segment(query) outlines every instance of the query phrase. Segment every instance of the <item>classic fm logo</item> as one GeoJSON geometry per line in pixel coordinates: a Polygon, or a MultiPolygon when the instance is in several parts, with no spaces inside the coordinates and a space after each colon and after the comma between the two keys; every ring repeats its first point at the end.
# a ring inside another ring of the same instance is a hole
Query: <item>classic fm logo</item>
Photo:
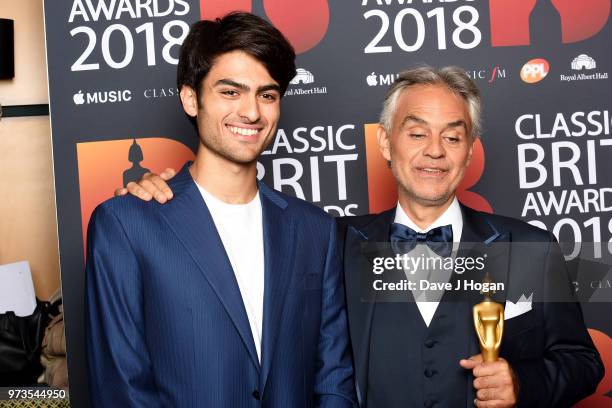
{"type": "Polygon", "coordinates": [[[539,9],[560,19],[562,43],[571,43],[585,40],[592,37],[602,30],[609,18],[611,1],[609,0],[489,0],[492,47],[529,45],[533,40],[530,36],[530,24],[546,24],[537,20],[539,9]]]}
{"type": "MultiPolygon", "coordinates": [[[[387,163],[379,151],[376,136],[377,124],[365,124],[365,130],[366,162],[368,185],[369,213],[378,213],[397,205],[397,188],[395,180],[387,163]]],[[[472,208],[493,214],[493,209],[487,200],[482,196],[469,190],[480,180],[484,171],[485,155],[481,141],[478,138],[475,142],[472,158],[470,165],[466,170],[462,181],[457,190],[457,196],[460,202],[472,208]]]]}
{"type": "MultiPolygon", "coordinates": [[[[329,9],[328,0],[260,0],[263,4],[263,9],[270,22],[282,32],[292,44],[298,54],[304,53],[317,45],[323,38],[327,32],[329,21],[329,9]]],[[[253,6],[253,0],[200,0],[200,17],[204,20],[214,19],[236,10],[252,12],[253,6]]]]}

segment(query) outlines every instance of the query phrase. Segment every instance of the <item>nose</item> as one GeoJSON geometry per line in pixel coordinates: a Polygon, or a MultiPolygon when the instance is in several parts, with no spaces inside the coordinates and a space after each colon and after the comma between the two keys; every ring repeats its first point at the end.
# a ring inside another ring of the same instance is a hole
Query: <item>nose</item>
{"type": "Polygon", "coordinates": [[[242,118],[247,119],[249,123],[253,123],[258,121],[260,117],[260,113],[258,101],[256,96],[245,95],[241,100],[239,106],[238,115],[242,118]]]}
{"type": "Polygon", "coordinates": [[[444,153],[444,148],[442,144],[442,139],[440,135],[432,135],[429,139],[427,144],[423,152],[427,156],[435,159],[444,157],[445,151],[444,153]]]}

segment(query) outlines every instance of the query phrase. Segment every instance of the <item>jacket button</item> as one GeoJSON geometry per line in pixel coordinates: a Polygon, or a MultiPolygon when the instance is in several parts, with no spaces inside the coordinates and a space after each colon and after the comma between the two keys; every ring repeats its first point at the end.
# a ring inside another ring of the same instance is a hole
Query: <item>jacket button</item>
{"type": "Polygon", "coordinates": [[[430,348],[434,347],[434,346],[436,342],[437,341],[433,340],[429,339],[430,340],[426,340],[425,345],[425,347],[430,348]]]}
{"type": "Polygon", "coordinates": [[[425,369],[424,374],[427,378],[431,378],[435,373],[435,371],[430,369],[425,369]]]}
{"type": "Polygon", "coordinates": [[[253,398],[257,399],[255,400],[260,400],[260,394],[258,390],[254,390],[252,393],[253,398]]]}

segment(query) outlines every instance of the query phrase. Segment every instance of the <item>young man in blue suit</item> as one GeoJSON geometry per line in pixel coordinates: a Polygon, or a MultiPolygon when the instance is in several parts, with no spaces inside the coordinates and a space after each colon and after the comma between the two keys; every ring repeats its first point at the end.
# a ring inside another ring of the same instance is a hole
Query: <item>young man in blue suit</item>
{"type": "MultiPolygon", "coordinates": [[[[358,396],[361,408],[442,407],[550,407],[569,406],[593,392],[603,375],[603,365],[584,325],[580,306],[572,299],[572,289],[560,249],[552,234],[515,219],[478,212],[459,203],[455,194],[471,159],[474,141],[480,134],[480,92],[461,68],[449,67],[438,70],[427,67],[401,73],[385,98],[378,134],[380,152],[389,163],[398,187],[398,204],[382,214],[341,218],[339,237],[343,251],[347,305],[358,396]],[[438,301],[419,301],[417,295],[408,293],[412,302],[363,302],[361,258],[367,243],[403,241],[434,243],[443,240],[458,244],[480,243],[499,248],[499,262],[493,270],[498,283],[504,283],[505,291],[501,295],[505,308],[504,334],[499,362],[483,362],[472,318],[472,305],[483,300],[481,295],[465,299],[453,299],[453,291],[446,291],[438,301]]],[[[142,182],[130,185],[130,192],[144,198],[151,192],[164,196],[170,193],[142,182]]],[[[144,179],[163,186],[163,179],[149,174],[144,179]]]]}
{"type": "Polygon", "coordinates": [[[276,132],[281,98],[295,73],[294,50],[281,33],[267,22],[249,13],[233,13],[219,20],[195,22],[182,47],[178,68],[178,86],[183,109],[196,125],[200,140],[195,162],[186,165],[170,183],[175,198],[165,205],[130,197],[114,198],[100,205],[93,213],[88,232],[86,313],[89,372],[93,405],[101,407],[352,407],[354,403],[354,381],[348,342],[348,333],[340,259],[333,219],[311,204],[276,192],[256,180],[256,160],[276,132]]]}

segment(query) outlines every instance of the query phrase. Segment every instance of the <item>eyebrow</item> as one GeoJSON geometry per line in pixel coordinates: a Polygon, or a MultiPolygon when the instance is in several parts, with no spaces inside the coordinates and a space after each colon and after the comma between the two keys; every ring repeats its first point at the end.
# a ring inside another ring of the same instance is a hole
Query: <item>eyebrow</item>
{"type": "MultiPolygon", "coordinates": [[[[215,87],[221,85],[225,85],[234,87],[244,91],[249,91],[252,89],[248,85],[240,83],[230,79],[219,79],[213,86],[215,87]]],[[[257,93],[260,93],[273,90],[280,93],[280,86],[276,84],[267,84],[257,88],[257,93]]]]}
{"type": "MultiPolygon", "coordinates": [[[[419,117],[412,114],[409,114],[403,119],[400,127],[404,127],[407,123],[411,121],[421,125],[427,125],[428,123],[427,121],[419,117]]],[[[451,128],[459,127],[463,127],[466,132],[468,131],[468,127],[466,122],[461,119],[451,122],[447,123],[443,130],[451,128]]]]}
{"type": "Polygon", "coordinates": [[[445,129],[453,128],[462,126],[466,132],[468,132],[468,128],[467,123],[463,120],[456,120],[458,121],[451,122],[446,125],[445,129]]]}
{"type": "Polygon", "coordinates": [[[404,127],[408,122],[412,121],[422,125],[428,124],[426,123],[428,122],[423,119],[411,114],[410,114],[405,117],[404,118],[401,123],[400,128],[404,127]]]}

